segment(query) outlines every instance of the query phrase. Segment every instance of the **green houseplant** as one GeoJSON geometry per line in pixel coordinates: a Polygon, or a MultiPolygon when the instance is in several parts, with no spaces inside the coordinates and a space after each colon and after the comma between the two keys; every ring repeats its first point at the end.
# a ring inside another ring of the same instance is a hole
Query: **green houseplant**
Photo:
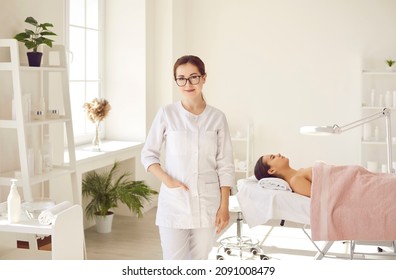
{"type": "Polygon", "coordinates": [[[393,59],[389,59],[387,60],[386,61],[386,62],[389,67],[392,67],[395,63],[396,61],[392,60],[393,59]]]}
{"type": "Polygon", "coordinates": [[[28,50],[32,49],[32,52],[27,53],[30,66],[40,66],[41,64],[42,53],[38,51],[38,47],[43,44],[48,45],[46,46],[52,47],[53,40],[46,37],[47,36],[54,36],[58,35],[48,29],[54,25],[50,23],[38,23],[37,20],[32,17],[26,17],[25,22],[30,24],[34,26],[34,30],[30,29],[25,29],[25,31],[17,34],[13,37],[18,41],[23,42],[28,50]]]}
{"type": "Polygon", "coordinates": [[[386,62],[387,66],[387,70],[391,72],[393,71],[395,63],[396,63],[396,61],[391,59],[387,59],[386,62]]]}
{"type": "Polygon", "coordinates": [[[118,176],[119,162],[115,162],[110,170],[108,170],[101,172],[94,171],[87,173],[82,182],[82,195],[91,199],[85,209],[85,213],[88,219],[96,219],[96,227],[98,232],[106,233],[111,231],[113,213],[111,209],[118,207],[118,203],[120,202],[126,205],[132,213],[136,213],[139,218],[143,216],[142,208],[144,207],[143,202],[151,200],[152,196],[158,194],[158,192],[152,189],[142,181],[134,181],[129,178],[129,172],[124,172],[119,175],[118,176]],[[101,222],[108,222],[108,227],[104,229],[101,226],[101,222]]]}

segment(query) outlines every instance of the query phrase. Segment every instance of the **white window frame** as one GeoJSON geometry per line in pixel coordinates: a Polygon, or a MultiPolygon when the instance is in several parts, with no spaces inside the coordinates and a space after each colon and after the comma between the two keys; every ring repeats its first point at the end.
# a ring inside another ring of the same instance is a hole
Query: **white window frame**
{"type": "MultiPolygon", "coordinates": [[[[104,0],[98,0],[99,4],[99,10],[98,8],[99,16],[99,35],[99,59],[98,64],[99,68],[98,79],[99,85],[98,94],[97,98],[105,98],[103,93],[104,83],[103,79],[104,59],[103,51],[104,45],[104,0]]],[[[85,127],[84,131],[76,131],[74,128],[74,139],[76,145],[88,143],[93,139],[95,132],[95,126],[86,116],[83,120],[72,115],[73,122],[85,122],[84,128],[85,127]]],[[[65,32],[66,36],[66,48],[68,51],[69,56],[69,60],[73,58],[73,55],[70,49],[70,19],[70,9],[69,0],[65,0],[65,9],[66,13],[65,18],[65,24],[66,28],[65,32]]],[[[100,134],[101,138],[105,135],[104,126],[100,127],[100,134]]],[[[78,80],[85,83],[85,90],[86,88],[86,84],[90,81],[85,78],[82,80],[78,80]]],[[[72,102],[71,106],[80,106],[83,112],[83,104],[73,104],[72,102]]],[[[85,91],[84,96],[85,102],[89,102],[91,100],[87,100],[87,95],[86,91],[85,91]]],[[[79,27],[85,30],[92,29],[93,28],[79,27]]],[[[70,92],[71,97],[74,92],[70,92]]],[[[69,81],[72,82],[72,81],[69,77],[69,81]]],[[[85,49],[87,45],[85,42],[85,49]]],[[[79,0],[86,2],[85,0],[79,0]]]]}

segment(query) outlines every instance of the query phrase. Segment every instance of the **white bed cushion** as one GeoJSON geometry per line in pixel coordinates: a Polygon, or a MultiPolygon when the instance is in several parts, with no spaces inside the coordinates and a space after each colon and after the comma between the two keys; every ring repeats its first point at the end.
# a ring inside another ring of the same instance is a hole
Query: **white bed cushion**
{"type": "Polygon", "coordinates": [[[285,220],[303,224],[310,224],[310,198],[291,192],[266,189],[258,186],[258,180],[253,176],[246,179],[241,179],[237,181],[237,185],[238,191],[236,195],[245,220],[250,228],[267,223],[269,220],[274,219],[285,220]]]}
{"type": "MultiPolygon", "coordinates": [[[[259,186],[263,188],[275,190],[290,191],[292,191],[291,187],[289,185],[285,180],[278,178],[270,177],[266,177],[268,178],[263,178],[258,181],[258,186],[259,186]]],[[[251,178],[254,179],[256,178],[251,178]]]]}

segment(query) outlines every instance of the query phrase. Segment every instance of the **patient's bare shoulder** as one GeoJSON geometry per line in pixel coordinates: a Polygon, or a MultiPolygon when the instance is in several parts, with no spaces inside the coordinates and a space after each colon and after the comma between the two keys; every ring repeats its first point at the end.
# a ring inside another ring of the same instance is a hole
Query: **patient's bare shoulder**
{"type": "MultiPolygon", "coordinates": [[[[312,182],[312,167],[307,167],[309,168],[303,168],[298,171],[302,171],[301,172],[301,176],[303,176],[303,177],[311,182],[312,182]]],[[[298,174],[300,172],[296,173],[298,174]]]]}
{"type": "Polygon", "coordinates": [[[312,168],[307,168],[303,169],[300,169],[290,180],[290,186],[294,192],[303,195],[310,197],[311,192],[312,172],[312,168]]]}

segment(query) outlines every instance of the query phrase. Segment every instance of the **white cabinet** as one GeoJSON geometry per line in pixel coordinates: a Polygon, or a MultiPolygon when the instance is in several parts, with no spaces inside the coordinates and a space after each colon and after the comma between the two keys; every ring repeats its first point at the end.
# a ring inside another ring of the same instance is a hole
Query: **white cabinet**
{"type": "Polygon", "coordinates": [[[16,224],[9,224],[7,218],[0,217],[0,232],[1,234],[0,259],[43,259],[66,260],[81,260],[85,258],[84,234],[82,220],[82,209],[80,205],[74,205],[57,214],[56,218],[53,224],[49,225],[42,225],[36,220],[30,220],[24,219],[20,222],[16,224]],[[17,248],[15,238],[18,234],[31,235],[34,239],[38,236],[51,236],[51,251],[39,250],[32,248],[30,250],[17,248]]]}
{"type": "Polygon", "coordinates": [[[236,180],[249,177],[253,174],[253,167],[254,163],[253,154],[253,123],[251,122],[246,125],[245,129],[241,130],[235,131],[232,137],[233,148],[236,180]]]}
{"type": "MultiPolygon", "coordinates": [[[[379,112],[385,108],[389,108],[391,112],[391,121],[392,135],[395,135],[396,131],[396,72],[376,71],[362,71],[362,118],[379,112]]],[[[379,172],[387,172],[387,160],[386,131],[385,118],[381,118],[366,124],[362,126],[361,149],[361,164],[372,171],[379,172]]],[[[393,152],[392,157],[394,162],[396,159],[394,150],[395,152],[396,139],[392,136],[392,148],[393,152]]]]}

